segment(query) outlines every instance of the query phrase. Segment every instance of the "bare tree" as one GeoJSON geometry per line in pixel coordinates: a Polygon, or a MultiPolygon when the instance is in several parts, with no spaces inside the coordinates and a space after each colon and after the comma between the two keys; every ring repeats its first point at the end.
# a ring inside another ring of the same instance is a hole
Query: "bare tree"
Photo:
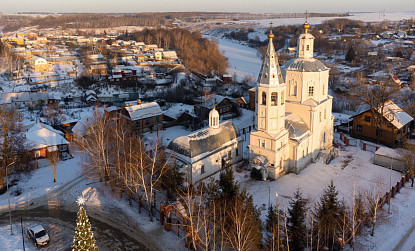
{"type": "Polygon", "coordinates": [[[25,165],[29,162],[25,148],[25,139],[21,131],[21,117],[20,113],[15,110],[2,106],[0,108],[0,138],[2,139],[0,142],[0,189],[4,186],[5,172],[6,166],[15,161],[14,167],[25,165]]]}
{"type": "Polygon", "coordinates": [[[60,155],[60,153],[58,149],[56,149],[48,152],[48,156],[49,166],[52,172],[53,176],[53,182],[56,182],[56,173],[57,165],[59,161],[60,155]]]}
{"type": "Polygon", "coordinates": [[[381,179],[379,178],[377,182],[374,184],[373,189],[372,191],[368,191],[366,194],[367,210],[370,216],[371,220],[371,226],[372,226],[371,230],[371,234],[373,237],[376,223],[378,215],[378,211],[382,206],[383,202],[381,199],[381,179]]]}
{"type": "Polygon", "coordinates": [[[221,229],[223,232],[225,242],[231,249],[240,251],[245,250],[250,250],[258,248],[259,243],[262,241],[261,228],[261,224],[259,221],[259,216],[257,211],[252,202],[252,197],[245,197],[247,192],[243,190],[242,194],[237,194],[227,205],[227,206],[220,209],[226,217],[225,217],[223,226],[221,229]]]}
{"type": "MultiPolygon", "coordinates": [[[[215,241],[217,227],[216,224],[216,204],[214,200],[210,200],[211,196],[212,196],[210,188],[201,183],[196,191],[194,190],[192,186],[187,186],[185,191],[180,194],[180,201],[182,201],[185,208],[187,209],[188,215],[186,226],[190,232],[191,241],[191,245],[194,250],[215,250],[216,246],[215,241]]],[[[210,183],[208,186],[212,185],[214,183],[210,183]]]]}
{"type": "Polygon", "coordinates": [[[389,80],[379,79],[378,83],[372,85],[367,83],[365,78],[362,74],[358,74],[356,78],[356,83],[352,85],[352,91],[358,98],[362,103],[368,105],[373,117],[373,121],[376,127],[377,133],[377,142],[379,145],[381,135],[380,131],[383,125],[384,121],[385,107],[385,103],[395,97],[400,88],[389,80]]]}
{"type": "Polygon", "coordinates": [[[87,121],[83,128],[84,132],[83,135],[75,134],[75,142],[86,159],[85,159],[83,163],[86,168],[87,173],[92,176],[98,174],[100,181],[104,178],[105,182],[108,182],[109,178],[109,171],[111,167],[113,150],[113,146],[111,143],[110,131],[111,119],[97,109],[95,109],[94,118],[87,121]]]}

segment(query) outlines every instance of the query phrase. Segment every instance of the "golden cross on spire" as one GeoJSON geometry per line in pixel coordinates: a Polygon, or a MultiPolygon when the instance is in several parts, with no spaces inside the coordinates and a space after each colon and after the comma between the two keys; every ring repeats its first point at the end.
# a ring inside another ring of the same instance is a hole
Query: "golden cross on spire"
{"type": "Polygon", "coordinates": [[[270,25],[270,32],[268,37],[269,37],[271,40],[274,36],[272,32],[272,24],[273,24],[271,20],[270,25]]]}
{"type": "Polygon", "coordinates": [[[306,19],[304,24],[303,27],[305,31],[305,34],[306,32],[307,34],[310,27],[310,23],[309,25],[307,21],[308,17],[308,13],[306,10],[306,19]]]}

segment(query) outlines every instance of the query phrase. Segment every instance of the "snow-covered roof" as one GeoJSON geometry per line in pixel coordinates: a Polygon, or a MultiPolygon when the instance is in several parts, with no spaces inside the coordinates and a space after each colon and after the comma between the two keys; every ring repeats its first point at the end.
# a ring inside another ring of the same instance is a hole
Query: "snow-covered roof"
{"type": "Polygon", "coordinates": [[[385,156],[391,158],[398,160],[405,160],[405,156],[406,154],[410,154],[410,151],[401,148],[397,149],[393,149],[386,147],[382,146],[384,147],[380,147],[375,153],[377,155],[385,156]]]}
{"type": "Polygon", "coordinates": [[[10,103],[14,101],[27,102],[27,101],[38,100],[47,100],[49,97],[48,93],[34,92],[9,92],[7,93],[1,93],[0,99],[0,103],[10,103]]]}
{"type": "Polygon", "coordinates": [[[404,126],[412,121],[413,119],[410,115],[405,112],[398,106],[390,100],[385,103],[384,108],[383,115],[384,113],[384,118],[390,122],[394,126],[398,129],[400,129],[404,126]]]}
{"type": "Polygon", "coordinates": [[[185,112],[191,114],[193,114],[193,106],[191,105],[179,103],[177,103],[170,107],[165,111],[163,111],[163,113],[164,115],[174,119],[176,119],[180,116],[185,112]]]}
{"type": "Polygon", "coordinates": [[[226,97],[219,95],[215,94],[212,94],[201,97],[194,99],[199,102],[202,102],[202,106],[203,106],[210,109],[214,106],[215,106],[222,102],[226,97]]]}
{"type": "Polygon", "coordinates": [[[231,121],[229,121],[219,124],[219,128],[211,128],[209,127],[198,131],[189,135],[185,136],[178,137],[171,141],[167,148],[171,150],[186,157],[190,158],[194,158],[205,153],[211,152],[225,145],[230,141],[237,140],[240,136],[239,130],[237,129],[231,121]]]}
{"type": "Polygon", "coordinates": [[[61,131],[54,129],[53,127],[43,123],[39,122],[36,123],[32,126],[30,128],[29,127],[27,131],[30,132],[42,129],[43,128],[45,128],[55,133],[62,135],[64,135],[65,134],[61,131]]]}
{"type": "Polygon", "coordinates": [[[88,96],[89,95],[96,95],[96,92],[93,90],[87,90],[85,94],[88,96]]]}
{"type": "Polygon", "coordinates": [[[289,131],[289,135],[290,139],[296,140],[300,140],[310,132],[309,128],[305,122],[297,115],[292,113],[288,114],[286,114],[285,119],[285,126],[288,131],[289,131]]]}
{"type": "Polygon", "coordinates": [[[29,149],[38,149],[46,147],[59,145],[64,144],[68,144],[69,142],[60,134],[55,131],[57,130],[52,130],[48,129],[46,125],[44,124],[37,123],[32,127],[25,133],[26,135],[27,144],[29,149]]]}
{"type": "Polygon", "coordinates": [[[159,114],[157,115],[163,114],[163,113],[158,103],[154,102],[149,102],[151,103],[142,103],[142,104],[125,107],[124,109],[128,112],[131,119],[133,121],[146,118],[155,116],[155,114],[159,114]]]}

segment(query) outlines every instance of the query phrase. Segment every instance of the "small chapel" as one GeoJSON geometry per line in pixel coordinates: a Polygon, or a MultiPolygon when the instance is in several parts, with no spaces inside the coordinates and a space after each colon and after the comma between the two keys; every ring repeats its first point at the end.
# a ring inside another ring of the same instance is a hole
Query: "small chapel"
{"type": "Polygon", "coordinates": [[[299,36],[297,43],[297,52],[296,57],[290,60],[284,65],[280,67],[273,43],[274,36],[271,29],[268,37],[269,43],[258,78],[255,94],[255,129],[250,136],[249,154],[250,166],[261,171],[262,177],[275,179],[288,172],[298,173],[310,163],[317,160],[323,153],[327,154],[332,148],[333,134],[332,96],[328,95],[329,68],[313,56],[314,36],[308,32],[310,26],[306,21],[304,25],[304,33],[299,36]]]}

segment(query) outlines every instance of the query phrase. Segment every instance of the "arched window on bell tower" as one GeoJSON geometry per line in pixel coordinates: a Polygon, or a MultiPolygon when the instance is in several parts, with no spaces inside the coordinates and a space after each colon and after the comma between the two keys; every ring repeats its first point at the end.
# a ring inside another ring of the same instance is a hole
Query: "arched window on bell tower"
{"type": "Polygon", "coordinates": [[[262,92],[262,104],[265,105],[266,105],[266,92],[262,92]]]}
{"type": "Polygon", "coordinates": [[[272,92],[271,95],[271,105],[273,106],[277,106],[278,104],[278,93],[276,92],[272,92]]]}

